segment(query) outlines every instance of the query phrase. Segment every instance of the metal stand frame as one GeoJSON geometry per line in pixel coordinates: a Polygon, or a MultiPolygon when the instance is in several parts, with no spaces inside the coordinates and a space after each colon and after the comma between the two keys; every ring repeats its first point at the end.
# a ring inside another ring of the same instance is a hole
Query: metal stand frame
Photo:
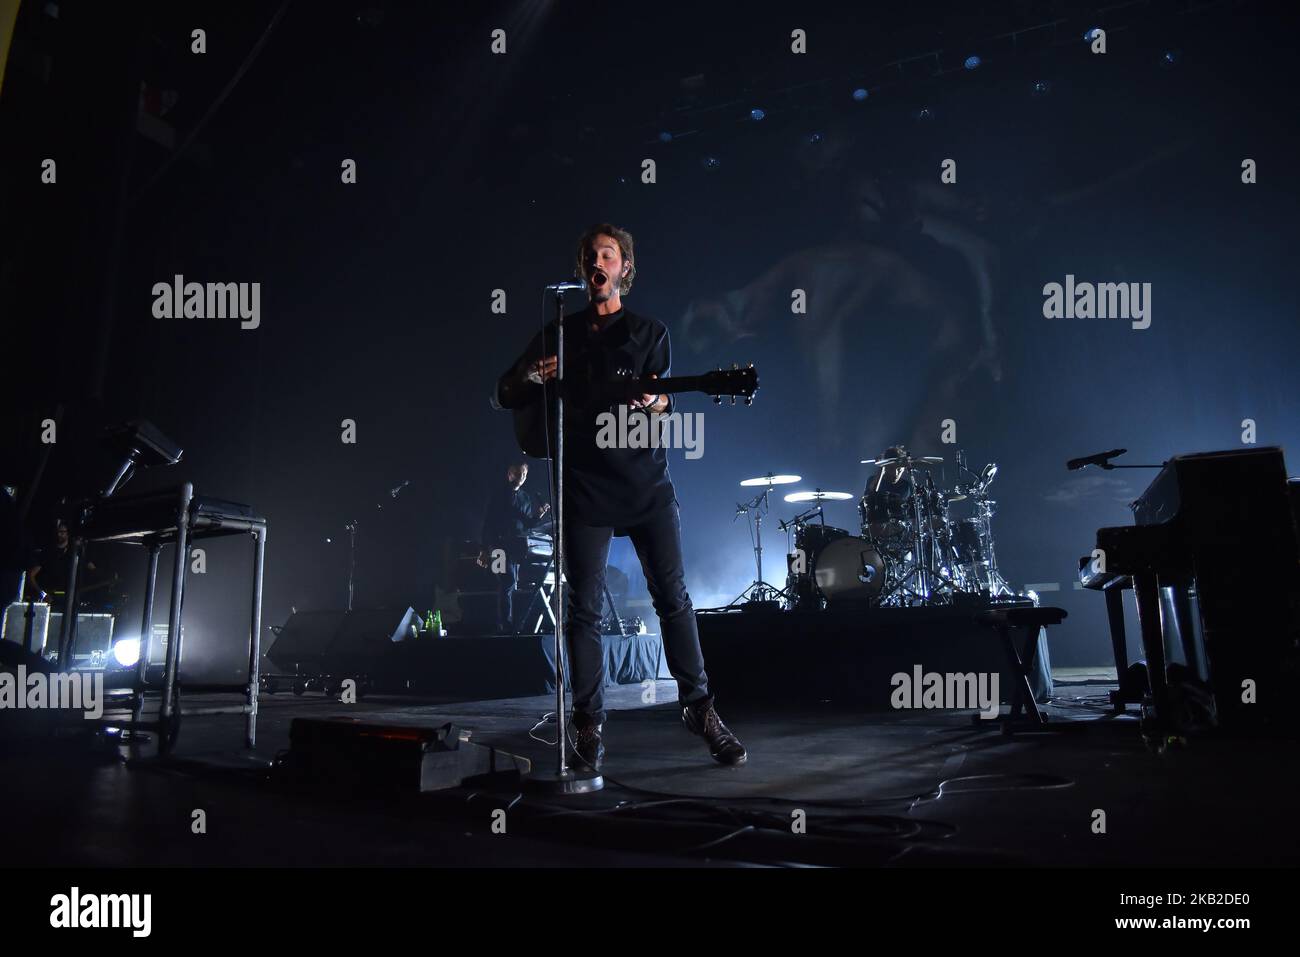
{"type": "Polygon", "coordinates": [[[256,721],[258,709],[262,596],[267,525],[262,518],[208,511],[196,516],[192,508],[195,498],[192,483],[186,483],[173,491],[102,502],[89,508],[83,521],[85,534],[79,535],[71,552],[65,620],[61,631],[58,662],[61,671],[69,670],[75,639],[76,576],[85,542],[106,541],[141,545],[149,549],[140,644],[140,656],[129,693],[132,717],[128,720],[101,717],[99,725],[130,729],[157,729],[159,736],[159,757],[168,756],[173,748],[182,715],[245,714],[245,747],[251,749],[256,746],[256,721]],[[253,576],[247,680],[244,684],[187,685],[187,690],[202,692],[240,692],[246,697],[243,705],[181,709],[178,673],[183,654],[182,613],[190,546],[193,541],[245,533],[253,536],[253,576]],[[162,688],[149,687],[147,677],[152,641],[152,628],[156,595],[156,580],[161,551],[166,544],[175,546],[169,614],[169,629],[162,688]],[[148,722],[143,715],[146,693],[155,690],[162,692],[158,718],[148,722]],[[174,495],[173,518],[166,525],[149,519],[174,495]]]}
{"type": "MultiPolygon", "coordinates": [[[[1010,734],[1016,731],[1055,730],[1070,726],[1072,722],[1057,722],[1049,725],[1047,716],[1042,710],[1035,699],[1029,675],[1036,664],[1040,631],[1045,635],[1051,626],[1060,624],[1068,615],[1064,609],[1052,607],[987,609],[976,616],[976,622],[997,632],[1013,682],[1008,713],[996,719],[1003,734],[1010,734]],[[1023,651],[1017,648],[1013,632],[1021,631],[1023,638],[1023,651]]],[[[979,725],[993,722],[983,722],[977,714],[973,721],[979,725]]]]}
{"type": "Polygon", "coordinates": [[[763,571],[763,548],[761,534],[764,515],[770,510],[770,496],[772,485],[767,485],[755,498],[738,506],[738,514],[753,514],[755,526],[755,543],[754,548],[756,567],[756,578],[735,598],[723,607],[732,608],[745,604],[764,602],[778,602],[788,599],[789,588],[781,589],[765,581],[763,571]]]}

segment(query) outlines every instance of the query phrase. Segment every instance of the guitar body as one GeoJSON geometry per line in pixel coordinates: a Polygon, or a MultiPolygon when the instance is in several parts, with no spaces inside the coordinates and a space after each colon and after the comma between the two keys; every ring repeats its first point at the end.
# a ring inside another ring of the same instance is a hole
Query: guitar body
{"type": "Polygon", "coordinates": [[[552,446],[556,437],[554,419],[556,407],[553,391],[548,385],[546,389],[546,397],[516,409],[512,410],[513,424],[516,440],[521,451],[527,456],[537,458],[548,458],[548,445],[546,431],[547,418],[549,418],[552,446]]]}
{"type": "MultiPolygon", "coordinates": [[[[712,396],[717,404],[723,396],[730,396],[734,405],[736,397],[743,397],[747,405],[751,404],[758,387],[757,373],[752,365],[745,369],[719,370],[699,376],[670,377],[662,379],[644,378],[625,378],[612,381],[607,385],[609,405],[628,401],[628,396],[644,394],[676,394],[696,392],[712,396]]],[[[537,458],[548,458],[547,426],[550,432],[550,447],[554,448],[556,437],[556,394],[553,382],[547,384],[536,400],[512,409],[513,423],[517,444],[525,455],[537,458]]]]}

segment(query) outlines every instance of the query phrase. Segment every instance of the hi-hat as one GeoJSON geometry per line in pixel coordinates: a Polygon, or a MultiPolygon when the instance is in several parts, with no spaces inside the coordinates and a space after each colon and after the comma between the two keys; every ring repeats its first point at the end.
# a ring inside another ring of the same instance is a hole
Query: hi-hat
{"type": "Polygon", "coordinates": [[[760,486],[771,486],[788,484],[792,484],[801,481],[801,476],[797,475],[775,475],[770,473],[764,477],[752,478],[740,481],[740,485],[745,487],[760,486]]]}
{"type": "Polygon", "coordinates": [[[784,496],[784,501],[791,503],[796,503],[849,500],[854,497],[849,493],[842,492],[815,490],[817,491],[804,491],[791,493],[784,496]]]}
{"type": "Polygon", "coordinates": [[[916,463],[929,464],[940,464],[944,461],[942,457],[932,456],[916,457],[908,456],[886,458],[867,460],[860,460],[860,464],[865,464],[880,467],[908,461],[916,463]]]}

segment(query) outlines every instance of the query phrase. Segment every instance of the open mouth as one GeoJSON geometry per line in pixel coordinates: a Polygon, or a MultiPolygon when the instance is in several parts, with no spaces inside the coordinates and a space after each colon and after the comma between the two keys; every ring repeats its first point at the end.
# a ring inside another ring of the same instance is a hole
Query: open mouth
{"type": "Polygon", "coordinates": [[[599,270],[597,270],[592,273],[590,281],[593,286],[600,287],[604,285],[607,280],[606,274],[599,270]]]}

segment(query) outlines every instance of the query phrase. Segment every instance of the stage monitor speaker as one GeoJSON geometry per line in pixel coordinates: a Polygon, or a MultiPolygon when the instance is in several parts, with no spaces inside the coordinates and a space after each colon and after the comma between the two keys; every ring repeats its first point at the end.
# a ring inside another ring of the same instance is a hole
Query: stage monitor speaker
{"type": "Polygon", "coordinates": [[[288,620],[276,640],[268,650],[267,657],[279,668],[304,674],[325,673],[361,666],[364,662],[384,655],[408,636],[417,616],[412,607],[400,612],[390,609],[367,609],[294,612],[288,620]]]}
{"type": "Polygon", "coordinates": [[[315,672],[319,670],[335,636],[341,628],[347,612],[340,610],[319,610],[315,611],[294,611],[267,652],[267,658],[282,669],[293,670],[297,667],[306,672],[315,672]]]}

